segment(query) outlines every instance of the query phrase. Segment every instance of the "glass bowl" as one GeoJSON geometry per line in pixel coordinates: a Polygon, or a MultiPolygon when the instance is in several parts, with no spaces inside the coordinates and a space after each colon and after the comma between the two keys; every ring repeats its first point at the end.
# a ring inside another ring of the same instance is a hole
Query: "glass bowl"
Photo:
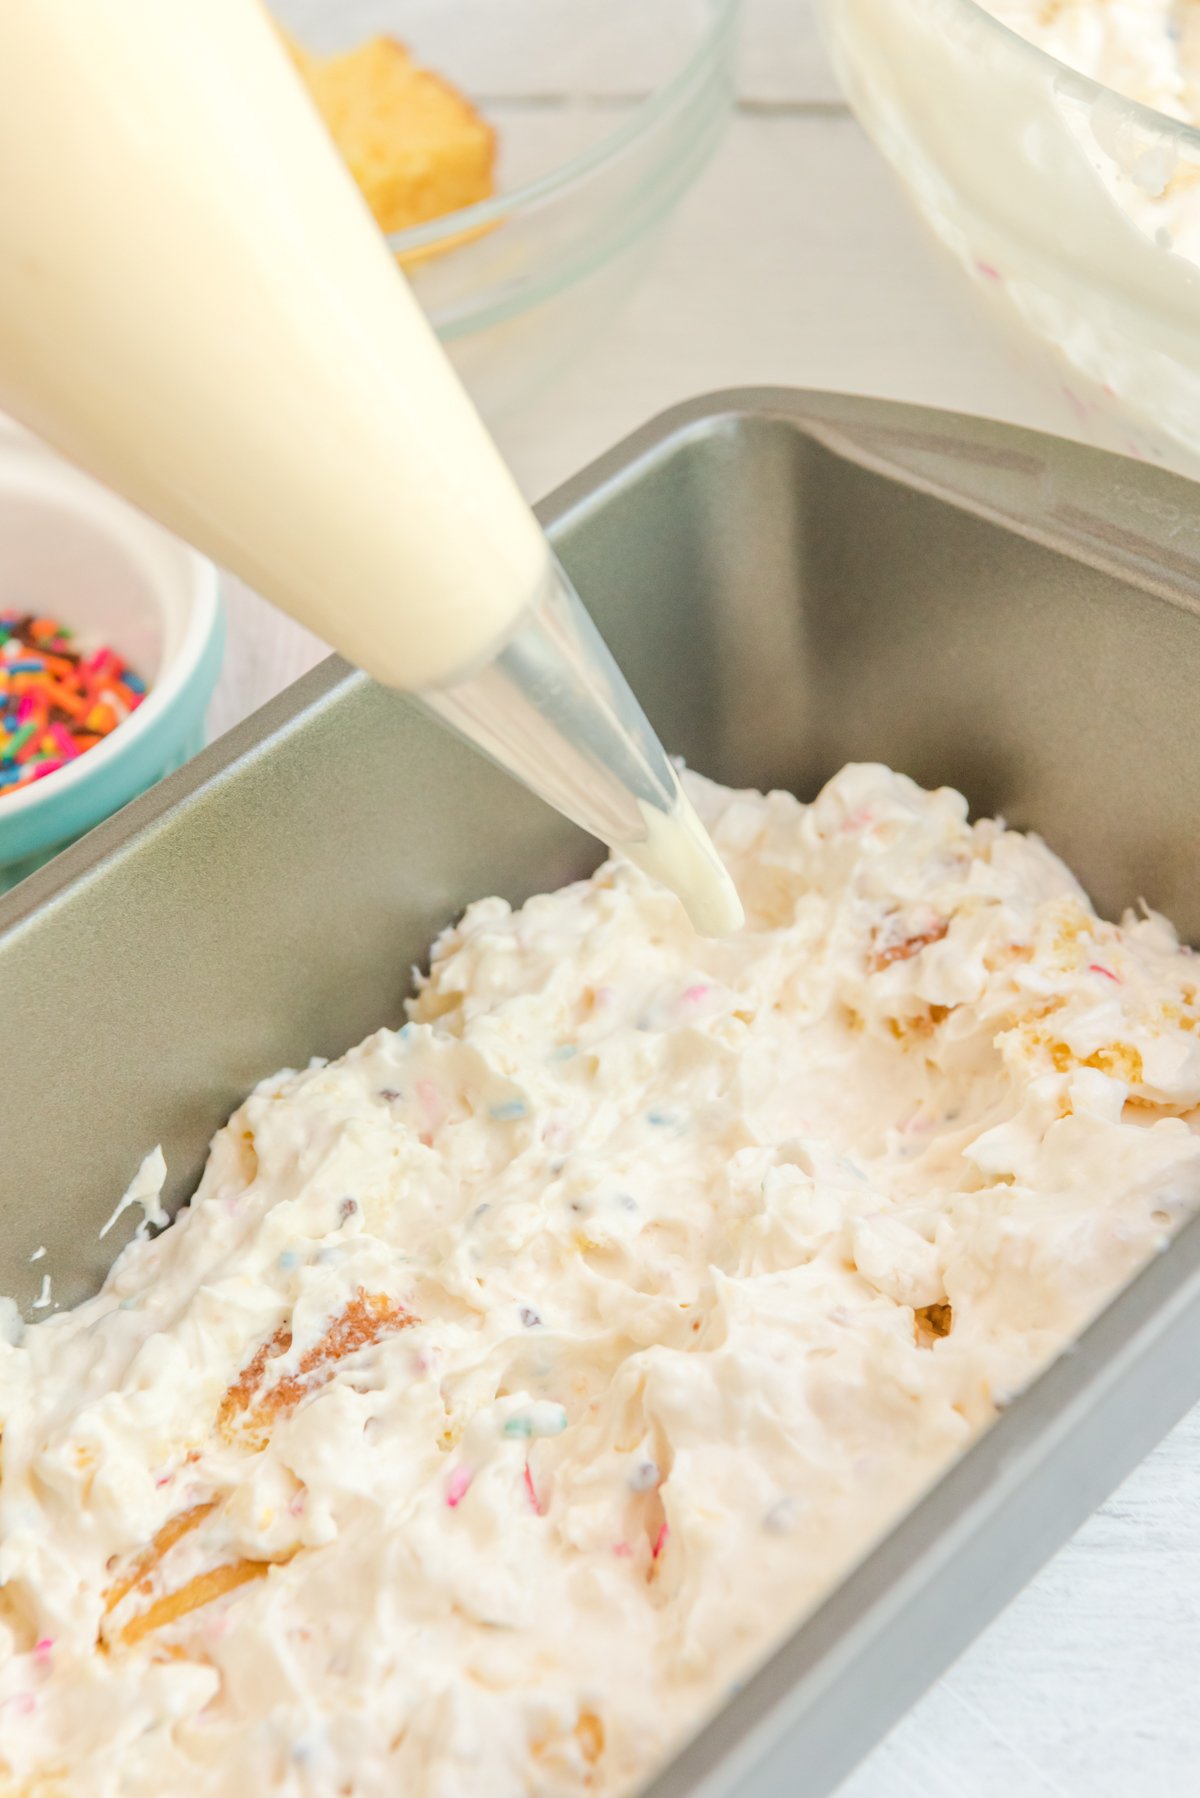
{"type": "Polygon", "coordinates": [[[1049,379],[1064,389],[1079,435],[1126,454],[1170,463],[1185,473],[1200,476],[1200,132],[1077,74],[988,15],[972,0],[820,0],[827,41],[847,99],[938,235],[957,257],[992,311],[1049,379]]]}
{"type": "Polygon", "coordinates": [[[346,49],[378,33],[399,38],[418,61],[451,81],[477,105],[498,134],[498,191],[494,197],[388,239],[483,414],[492,420],[520,402],[572,359],[632,286],[661,228],[712,152],[731,105],[737,0],[425,0],[269,0],[276,19],[308,49],[322,53],[346,49]]]}

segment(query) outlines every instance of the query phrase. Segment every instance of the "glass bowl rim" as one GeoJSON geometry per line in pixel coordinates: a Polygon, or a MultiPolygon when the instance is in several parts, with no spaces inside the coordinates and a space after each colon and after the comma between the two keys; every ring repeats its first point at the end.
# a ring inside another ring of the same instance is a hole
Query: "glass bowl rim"
{"type": "Polygon", "coordinates": [[[612,161],[668,115],[691,86],[695,76],[731,31],[742,0],[703,0],[710,16],[694,47],[666,81],[637,103],[621,124],[560,165],[518,187],[387,236],[389,248],[400,257],[478,232],[564,191],[612,161]]]}
{"type": "Polygon", "coordinates": [[[989,12],[980,0],[944,0],[949,9],[996,38],[1010,54],[1042,68],[1044,73],[1056,72],[1056,78],[1066,76],[1079,92],[1093,99],[1110,102],[1140,124],[1187,147],[1200,161],[1200,125],[1191,124],[1121,93],[1116,89],[1072,67],[989,12]]]}

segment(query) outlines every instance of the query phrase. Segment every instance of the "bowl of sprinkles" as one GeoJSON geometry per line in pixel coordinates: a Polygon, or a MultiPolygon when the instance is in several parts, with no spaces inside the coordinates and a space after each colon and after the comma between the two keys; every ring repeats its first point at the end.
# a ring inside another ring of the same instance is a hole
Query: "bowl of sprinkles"
{"type": "Polygon", "coordinates": [[[0,799],[14,795],[33,782],[58,771],[101,742],[140,705],[147,692],[145,681],[107,645],[90,650],[79,642],[74,631],[56,619],[11,611],[0,614],[0,799]]]}
{"type": "Polygon", "coordinates": [[[223,618],[216,568],[16,427],[0,419],[0,891],[7,888],[199,750],[203,741],[204,714],[219,670],[223,645],[223,618]]]}

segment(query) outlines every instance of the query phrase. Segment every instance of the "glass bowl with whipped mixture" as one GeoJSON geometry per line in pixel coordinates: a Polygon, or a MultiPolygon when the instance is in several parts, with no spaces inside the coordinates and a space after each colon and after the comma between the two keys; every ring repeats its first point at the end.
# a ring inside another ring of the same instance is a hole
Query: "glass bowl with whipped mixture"
{"type": "Polygon", "coordinates": [[[821,0],[827,38],[842,87],[861,122],[895,168],[921,212],[964,267],[996,317],[1016,329],[1022,348],[1064,392],[1079,435],[1112,449],[1200,474],[1200,131],[1200,12],[1149,0],[1111,8],[1097,0],[989,0],[990,12],[971,0],[821,0]]]}
{"type": "Polygon", "coordinates": [[[270,0],[330,128],[425,308],[485,417],[501,416],[569,363],[631,289],[668,217],[708,159],[730,109],[737,0],[549,0],[270,0]]]}

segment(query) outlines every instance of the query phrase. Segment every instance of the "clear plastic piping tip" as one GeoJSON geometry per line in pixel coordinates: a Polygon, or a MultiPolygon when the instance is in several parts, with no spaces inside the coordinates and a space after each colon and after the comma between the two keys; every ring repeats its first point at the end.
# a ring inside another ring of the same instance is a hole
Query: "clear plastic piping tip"
{"type": "Polygon", "coordinates": [[[543,591],[490,662],[456,682],[416,696],[426,709],[566,816],[632,860],[679,895],[697,931],[712,936],[734,934],[745,920],[735,887],[660,744],[564,571],[553,558],[543,591]]]}

